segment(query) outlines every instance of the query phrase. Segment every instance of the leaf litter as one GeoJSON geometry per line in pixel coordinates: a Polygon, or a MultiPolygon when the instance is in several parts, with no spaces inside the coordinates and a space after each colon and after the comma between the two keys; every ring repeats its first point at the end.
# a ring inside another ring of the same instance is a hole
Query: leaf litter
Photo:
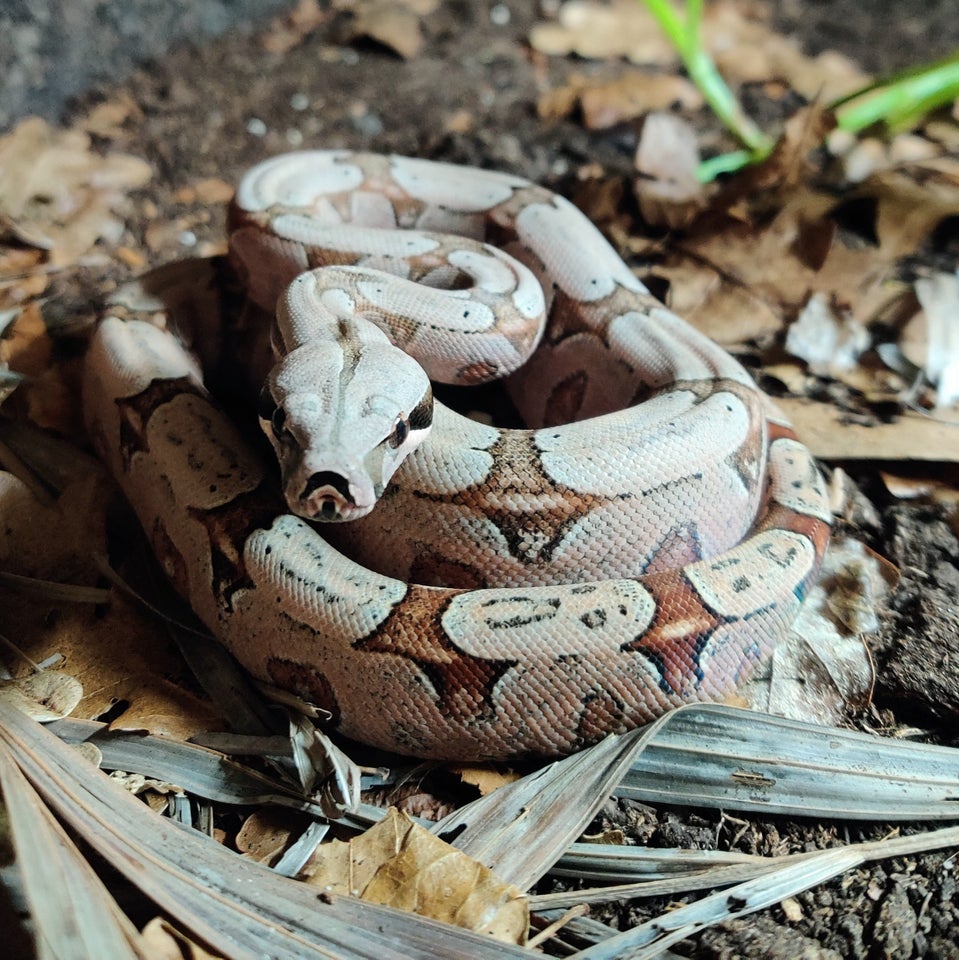
{"type": "MultiPolygon", "coordinates": [[[[950,829],[790,858],[622,845],[623,830],[603,830],[601,843],[575,843],[609,799],[836,819],[953,819],[959,767],[953,750],[847,732],[832,726],[869,716],[876,667],[865,639],[881,619],[895,573],[855,540],[837,545],[793,637],[735,704],[682,710],[647,729],[520,777],[482,777],[481,796],[430,826],[362,802],[363,750],[330,744],[307,719],[278,712],[216,679],[222,664],[114,587],[106,604],[88,610],[42,586],[45,577],[92,589],[93,554],[105,555],[104,494],[92,463],[67,472],[62,450],[36,465],[41,433],[0,437],[3,516],[28,518],[0,538],[1,566],[14,577],[32,577],[45,601],[27,600],[23,581],[0,581],[19,656],[0,698],[1,778],[23,887],[46,936],[60,938],[64,919],[85,929],[101,955],[160,955],[153,941],[194,940],[227,957],[255,948],[308,955],[321,943],[352,956],[525,956],[529,953],[369,904],[398,908],[524,943],[529,909],[534,930],[548,928],[558,951],[593,943],[581,957],[647,956],[708,925],[788,898],[868,859],[958,843],[950,829]],[[187,934],[155,922],[138,934],[46,811],[48,807],[109,862],[137,864],[137,883],[187,934]],[[645,895],[679,894],[716,886],[726,890],[622,933],[582,914],[578,905],[645,895]],[[166,830],[171,817],[201,826],[211,809],[255,808],[239,829],[215,829],[220,845],[166,830]],[[220,740],[224,750],[249,749],[250,766],[187,739],[224,726],[228,715],[246,739],[220,740]],[[552,895],[526,895],[550,871],[607,886],[552,895]],[[28,845],[35,834],[43,844],[72,893],[50,882],[28,845]],[[66,741],[91,747],[90,758],[60,746],[20,712],[25,707],[66,741]],[[190,655],[214,707],[178,667],[177,644],[190,655]],[[116,789],[153,795],[137,809],[117,799],[116,789]],[[190,872],[222,891],[224,901],[205,900],[190,872]],[[327,839],[326,823],[358,834],[348,841],[327,839]],[[385,923],[403,946],[369,937],[385,923]],[[334,917],[328,925],[302,918],[327,906],[334,917]],[[95,764],[123,775],[108,787],[95,764]],[[253,882],[265,895],[252,900],[239,881],[253,882]],[[744,703],[791,720],[739,710],[744,703]],[[58,896],[73,912],[54,917],[58,896]]],[[[572,0],[529,36],[538,55],[603,59],[603,73],[576,73],[540,94],[539,115],[551,123],[571,116],[594,132],[641,121],[631,184],[607,178],[601,163],[584,164],[577,198],[623,249],[645,257],[641,275],[682,314],[752,362],[815,453],[828,460],[886,463],[887,490],[907,498],[955,494],[956,482],[902,475],[903,464],[957,461],[955,273],[923,266],[938,229],[959,214],[959,136],[942,117],[889,141],[827,134],[831,119],[820,104],[867,82],[853,63],[829,52],[812,58],[734,1],[708,4],[703,34],[728,80],[761,84],[774,102],[792,89],[815,101],[791,119],[770,159],[717,188],[694,179],[703,133],[693,121],[702,101],[639,4],[620,2],[602,8],[572,0]],[[615,63],[620,56],[659,72],[650,75],[615,63]]],[[[131,193],[150,182],[151,165],[118,150],[94,148],[92,137],[119,142],[140,108],[121,95],[64,132],[28,119],[0,141],[0,314],[6,319],[0,359],[10,373],[10,409],[25,423],[77,438],[75,383],[46,297],[52,277],[114,257],[124,270],[139,269],[206,222],[202,206],[224,202],[232,188],[217,176],[197,177],[174,200],[192,209],[155,220],[141,251],[124,231],[131,193]]],[[[429,42],[421,27],[430,3],[343,3],[354,36],[366,35],[410,59],[429,42]]],[[[305,1],[261,37],[265,50],[291,51],[328,25],[317,3],[305,1]]],[[[435,813],[428,771],[405,770],[401,760],[391,780],[422,777],[420,813],[435,813]]]]}

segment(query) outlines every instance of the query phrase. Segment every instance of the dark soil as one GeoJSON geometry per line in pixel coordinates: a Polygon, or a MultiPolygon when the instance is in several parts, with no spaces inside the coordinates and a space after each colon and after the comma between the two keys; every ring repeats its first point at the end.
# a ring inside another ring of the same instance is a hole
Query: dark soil
{"type": "MultiPolygon", "coordinates": [[[[219,242],[223,235],[222,209],[203,211],[175,200],[175,190],[211,176],[234,182],[243,170],[264,157],[297,147],[345,147],[397,152],[516,172],[571,194],[579,167],[598,163],[608,175],[628,176],[638,133],[633,124],[601,133],[588,132],[575,120],[544,123],[535,114],[537,96],[572,72],[610,71],[610,66],[536,57],[524,43],[539,5],[512,2],[507,23],[492,17],[490,1],[446,3],[425,25],[427,40],[422,54],[408,62],[372,42],[344,40],[348,17],[338,15],[282,57],[265,53],[254,34],[235,33],[197,47],[185,46],[142,68],[115,89],[92,92],[76,105],[78,112],[123,90],[137,105],[118,147],[148,158],[158,171],[153,185],[141,196],[129,243],[140,250],[150,224],[183,218],[188,227],[152,249],[155,263],[194,252],[193,243],[219,242]]],[[[959,910],[955,903],[954,861],[943,853],[867,866],[800,896],[789,920],[781,907],[714,929],[676,948],[680,954],[702,958],[804,958],[959,957],[959,910]]],[[[872,726],[920,725],[945,744],[954,738],[959,654],[959,547],[953,527],[933,508],[886,504],[878,500],[886,528],[873,545],[903,569],[903,581],[874,648],[879,677],[872,726]]],[[[860,55],[869,68],[887,68],[945,53],[959,37],[953,4],[912,3],[912,14],[887,4],[790,2],[781,4],[778,20],[814,49],[833,46],[860,55]]],[[[884,836],[888,825],[740,821],[712,813],[657,810],[626,803],[610,807],[603,820],[626,829],[629,835],[656,846],[718,847],[770,854],[884,836]]],[[[59,289],[51,310],[91,314],[113,279],[108,272],[59,289]]],[[[658,902],[621,904],[594,915],[617,926],[632,924],[667,907],[658,902]]],[[[707,139],[722,146],[722,135],[712,129],[707,139]]]]}

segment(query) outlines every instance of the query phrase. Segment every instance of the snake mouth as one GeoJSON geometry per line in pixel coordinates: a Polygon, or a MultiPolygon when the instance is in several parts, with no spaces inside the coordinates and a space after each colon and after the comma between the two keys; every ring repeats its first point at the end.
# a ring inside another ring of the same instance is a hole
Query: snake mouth
{"type": "Polygon", "coordinates": [[[358,496],[354,485],[342,474],[331,471],[319,471],[310,476],[299,494],[287,498],[291,510],[298,515],[310,520],[326,523],[347,522],[366,515],[373,508],[373,502],[368,503],[356,502],[364,498],[358,496]]]}

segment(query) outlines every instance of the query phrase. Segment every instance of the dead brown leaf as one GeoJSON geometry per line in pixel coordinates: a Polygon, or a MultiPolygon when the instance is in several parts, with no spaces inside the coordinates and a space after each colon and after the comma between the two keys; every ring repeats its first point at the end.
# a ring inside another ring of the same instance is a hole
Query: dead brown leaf
{"type": "MultiPolygon", "coordinates": [[[[745,0],[716,0],[705,6],[701,27],[702,44],[714,58],[721,73],[734,84],[782,79],[808,99],[832,100],[867,85],[869,78],[848,58],[834,51],[826,51],[816,56],[805,55],[796,40],[778,33],[768,22],[769,13],[762,8],[745,0]]],[[[678,62],[676,53],[645,6],[632,0],[615,0],[607,5],[585,0],[569,0],[559,8],[556,21],[536,24],[530,34],[530,43],[535,50],[553,56],[565,56],[573,53],[588,59],[625,58],[635,63],[671,66],[678,62]]]]}
{"type": "Polygon", "coordinates": [[[875,199],[876,205],[876,230],[882,254],[890,260],[911,254],[921,245],[940,222],[948,217],[959,215],[959,157],[940,156],[928,161],[878,171],[862,185],[858,196],[875,199]]]}
{"type": "Polygon", "coordinates": [[[357,4],[353,26],[354,35],[367,37],[393,50],[405,59],[414,59],[422,49],[424,40],[420,27],[420,14],[412,5],[393,0],[366,0],[357,4]]]}
{"type": "Polygon", "coordinates": [[[137,157],[116,153],[103,156],[92,150],[88,134],[79,129],[56,130],[40,118],[32,117],[22,121],[0,141],[0,223],[21,242],[45,251],[49,265],[60,267],[74,263],[100,239],[118,241],[124,225],[113,212],[128,191],[144,185],[153,174],[149,165],[137,157]]]}
{"type": "Polygon", "coordinates": [[[613,81],[600,86],[589,86],[581,92],[580,98],[585,124],[588,129],[604,129],[650,112],[677,108],[687,111],[697,110],[704,101],[698,89],[683,77],[667,74],[648,75],[637,71],[631,71],[613,81]]]}
{"type": "Polygon", "coordinates": [[[924,500],[954,508],[959,506],[959,471],[947,469],[938,464],[934,467],[927,466],[906,474],[897,467],[897,472],[882,470],[879,474],[887,490],[895,497],[902,500],[924,500]]]}
{"type": "Polygon", "coordinates": [[[283,54],[300,45],[306,37],[326,21],[329,15],[327,11],[323,10],[317,0],[298,0],[294,9],[287,15],[275,18],[259,40],[262,46],[268,53],[283,54]]]}
{"type": "Polygon", "coordinates": [[[443,127],[447,132],[461,134],[470,132],[473,128],[476,121],[476,117],[472,112],[465,108],[461,108],[455,110],[446,116],[443,122],[443,127]]]}
{"type": "Polygon", "coordinates": [[[811,589],[798,618],[786,639],[778,644],[768,668],[757,675],[744,688],[751,708],[800,720],[834,726],[842,723],[853,709],[860,709],[870,701],[874,680],[874,667],[862,635],[878,629],[878,609],[897,580],[897,574],[891,566],[858,541],[843,539],[832,541],[817,582],[811,589]]]}
{"type": "Polygon", "coordinates": [[[133,271],[142,271],[146,266],[148,261],[143,252],[130,247],[123,246],[119,246],[114,251],[118,260],[133,271]]]}
{"type": "MultiPolygon", "coordinates": [[[[83,584],[93,584],[97,575],[91,564],[91,553],[106,553],[105,515],[110,489],[101,473],[93,473],[79,477],[64,488],[57,499],[41,502],[24,481],[5,471],[0,471],[0,514],[5,519],[0,528],[0,568],[8,572],[31,577],[83,584]]],[[[14,623],[12,612],[8,610],[9,623],[14,623]]]]}
{"type": "Polygon", "coordinates": [[[892,264],[873,248],[849,247],[828,215],[835,202],[830,196],[802,188],[793,192],[774,213],[740,211],[681,241],[667,265],[656,269],[668,273],[678,264],[687,268],[709,267],[724,281],[746,291],[749,298],[761,301],[783,322],[797,314],[814,292],[820,292],[861,323],[868,323],[872,316],[863,315],[877,303],[878,290],[892,264]]]}
{"type": "Polygon", "coordinates": [[[38,376],[48,368],[52,351],[52,346],[43,318],[40,306],[37,302],[29,302],[20,312],[10,325],[4,330],[0,343],[0,363],[4,363],[16,372],[33,377],[38,376]]]}
{"type": "Polygon", "coordinates": [[[548,91],[538,102],[538,114],[545,119],[558,119],[570,115],[578,105],[582,110],[584,125],[589,129],[605,129],[643,115],[651,111],[672,109],[695,110],[702,105],[703,99],[697,88],[683,77],[673,74],[653,74],[631,69],[612,79],[593,79],[580,74],[572,74],[566,86],[548,91]]]}
{"type": "Polygon", "coordinates": [[[758,341],[762,342],[782,329],[783,323],[782,313],[764,300],[758,292],[743,284],[732,282],[715,269],[695,260],[685,260],[679,257],[670,257],[663,265],[659,265],[652,271],[651,276],[668,282],[667,304],[705,334],[727,347],[758,341]]]}
{"type": "Polygon", "coordinates": [[[818,458],[827,460],[908,460],[936,462],[959,462],[959,417],[943,420],[907,411],[893,422],[868,422],[861,418],[854,418],[830,404],[799,398],[777,398],[776,402],[793,424],[800,438],[818,458]]]}
{"type": "Polygon", "coordinates": [[[949,407],[959,399],[959,277],[954,273],[937,273],[918,279],[915,284],[916,296],[922,308],[904,328],[898,344],[903,353],[917,368],[922,370],[928,382],[936,386],[936,407],[949,407]]]}
{"type": "Polygon", "coordinates": [[[703,26],[703,41],[724,78],[735,83],[760,82],[772,79],[782,79],[809,100],[819,99],[828,102],[867,85],[870,78],[850,59],[834,51],[827,51],[815,56],[806,55],[801,49],[798,40],[777,31],[768,22],[769,13],[756,5],[740,0],[717,0],[706,7],[703,26]]]}
{"type": "Polygon", "coordinates": [[[635,157],[635,165],[638,175],[634,183],[635,194],[645,221],[652,225],[678,229],[689,226],[706,204],[706,193],[696,174],[699,158],[695,132],[688,123],[674,114],[654,112],[646,117],[635,157]]]}
{"type": "Polygon", "coordinates": [[[218,960],[222,955],[210,952],[175,927],[164,917],[155,917],[146,924],[140,936],[138,945],[142,956],[149,960],[218,960]]]}
{"type": "Polygon", "coordinates": [[[551,120],[562,119],[571,115],[579,104],[580,93],[586,88],[588,82],[586,78],[578,74],[573,74],[565,86],[553,88],[542,94],[537,102],[537,112],[540,119],[551,120]]]}
{"type": "Polygon", "coordinates": [[[240,852],[257,861],[270,864],[284,851],[294,833],[302,829],[304,825],[304,818],[293,811],[278,807],[264,807],[247,817],[237,834],[235,840],[236,847],[240,852]]]}
{"type": "Polygon", "coordinates": [[[4,591],[4,627],[30,659],[38,663],[58,654],[61,658],[58,668],[71,674],[83,687],[84,695],[74,714],[81,718],[97,718],[109,713],[113,718],[110,729],[143,730],[184,740],[201,731],[223,728],[224,722],[208,704],[170,678],[184,678],[186,668],[166,630],[122,594],[115,592],[106,610],[58,601],[43,602],[34,595],[4,591]]]}
{"type": "Polygon", "coordinates": [[[0,680],[0,697],[36,720],[46,722],[70,715],[80,701],[83,689],[74,676],[55,670],[38,670],[24,677],[12,680],[0,680]]]}
{"type": "Polygon", "coordinates": [[[870,346],[871,340],[867,329],[858,321],[837,307],[820,291],[811,296],[789,328],[785,343],[786,350],[792,355],[802,359],[813,373],[837,375],[855,368],[862,353],[870,346]]]}
{"type": "Polygon", "coordinates": [[[212,177],[202,179],[190,185],[182,187],[176,191],[174,199],[179,203],[191,204],[196,203],[207,205],[215,205],[227,203],[234,196],[235,186],[219,178],[212,177]]]}
{"type": "Polygon", "coordinates": [[[136,100],[127,91],[120,91],[111,99],[97,105],[85,116],[78,121],[78,126],[89,133],[110,140],[118,140],[124,135],[123,126],[130,119],[138,120],[142,118],[142,112],[136,100]]]}
{"type": "Polygon", "coordinates": [[[531,47],[539,52],[555,56],[563,56],[573,53],[588,59],[606,59],[624,57],[635,63],[669,65],[677,63],[676,51],[659,29],[653,17],[644,6],[629,0],[614,0],[606,6],[585,0],[569,0],[559,8],[557,21],[536,24],[530,34],[531,47]]]}
{"type": "Polygon", "coordinates": [[[62,436],[79,438],[82,443],[85,435],[80,408],[77,402],[80,386],[80,364],[77,358],[53,363],[53,342],[48,333],[40,302],[32,299],[17,311],[13,319],[0,334],[0,366],[26,378],[17,392],[18,409],[32,422],[41,428],[54,430],[62,436]]]}
{"type": "Polygon", "coordinates": [[[798,110],[785,122],[782,132],[771,153],[760,163],[748,166],[728,182],[716,202],[716,209],[734,209],[737,202],[746,198],[752,206],[768,208],[791,199],[794,191],[807,185],[815,168],[810,159],[811,154],[835,126],[835,118],[817,102],[798,110]]]}
{"type": "Polygon", "coordinates": [[[36,249],[16,247],[0,247],[0,280],[5,286],[31,273],[41,262],[43,257],[42,252],[36,249]]]}
{"type": "Polygon", "coordinates": [[[81,407],[79,403],[81,364],[80,358],[72,358],[52,365],[24,386],[25,410],[27,419],[40,428],[55,431],[58,435],[81,442],[85,434],[81,407]]]}
{"type": "Polygon", "coordinates": [[[452,812],[455,807],[449,800],[441,798],[414,780],[399,784],[372,788],[363,792],[364,801],[381,808],[392,807],[410,816],[437,822],[452,812]]]}
{"type": "Polygon", "coordinates": [[[504,942],[523,944],[528,926],[528,902],[520,890],[497,879],[490,870],[417,825],[404,814],[391,808],[384,820],[348,843],[335,840],[319,847],[305,871],[307,882],[333,893],[338,893],[416,913],[489,935],[504,942]]]}
{"type": "Polygon", "coordinates": [[[517,771],[509,769],[501,769],[487,765],[458,765],[449,766],[449,772],[458,775],[463,782],[476,788],[481,796],[486,796],[501,787],[520,779],[520,775],[517,771]]]}

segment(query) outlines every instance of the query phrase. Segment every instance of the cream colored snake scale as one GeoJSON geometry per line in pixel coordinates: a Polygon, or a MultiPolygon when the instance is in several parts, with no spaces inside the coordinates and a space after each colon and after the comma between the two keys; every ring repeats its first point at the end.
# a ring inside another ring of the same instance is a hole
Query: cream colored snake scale
{"type": "Polygon", "coordinates": [[[263,162],[244,176],[231,211],[231,261],[253,300],[277,312],[272,336],[277,362],[260,394],[259,418],[279,457],[279,480],[205,391],[198,363],[162,325],[109,317],[99,324],[88,353],[84,407],[93,440],[138,514],[166,573],[200,618],[254,676],[327,710],[330,727],[366,743],[421,757],[472,759],[566,753],[644,723],[681,703],[727,698],[788,631],[818,570],[829,537],[830,516],[816,464],[737,361],[654,299],[589,221],[568,201],[519,177],[408,158],[330,151],[292,153],[263,162]],[[473,384],[502,375],[528,429],[503,429],[465,418],[433,400],[429,379],[473,384]]]}

